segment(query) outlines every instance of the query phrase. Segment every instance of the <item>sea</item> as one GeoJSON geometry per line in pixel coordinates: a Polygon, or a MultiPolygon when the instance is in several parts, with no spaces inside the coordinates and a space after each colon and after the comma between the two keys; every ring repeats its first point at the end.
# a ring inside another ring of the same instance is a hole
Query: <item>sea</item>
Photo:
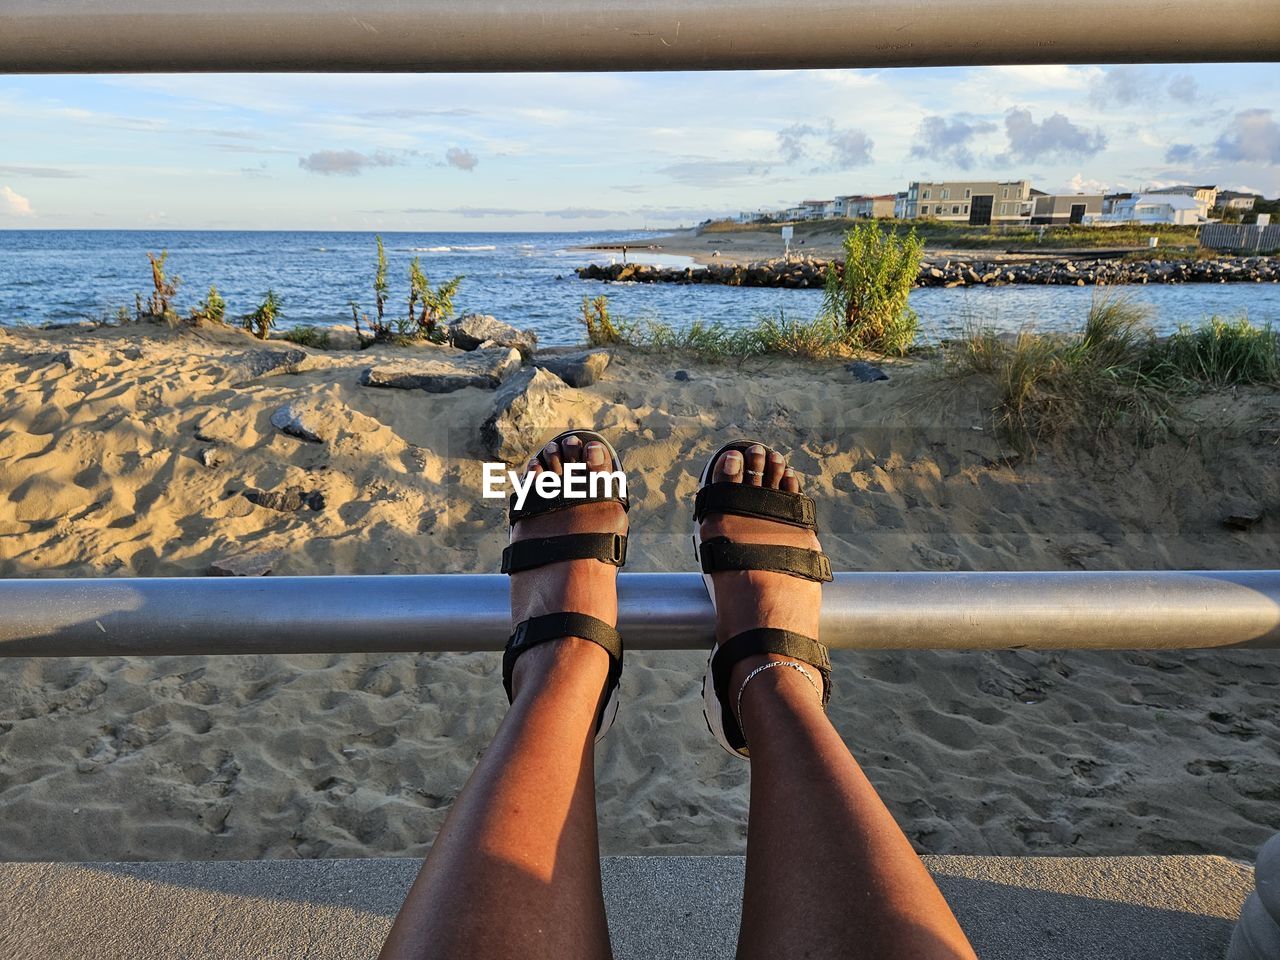
{"type": "MultiPolygon", "coordinates": [[[[132,311],[136,292],[146,296],[151,284],[147,253],[167,252],[166,270],[182,278],[176,305],[185,314],[214,284],[227,302],[228,317],[249,312],[270,288],[283,299],[282,327],[350,321],[353,302],[362,314],[374,314],[375,237],[366,232],[234,231],[0,230],[0,325],[64,323],[109,318],[122,306],[132,311]]],[[[741,326],[766,315],[805,319],[816,315],[821,306],[821,291],[725,287],[716,285],[612,284],[577,279],[575,267],[622,257],[620,251],[585,251],[591,245],[628,243],[630,261],[675,265],[693,264],[689,259],[642,250],[657,234],[612,232],[546,233],[444,232],[382,234],[388,262],[389,316],[404,312],[409,262],[416,257],[433,284],[464,276],[456,301],[457,313],[480,312],[537,332],[543,345],[578,343],[585,338],[580,316],[583,299],[607,295],[612,316],[625,320],[657,320],[678,326],[696,321],[741,326]]],[[[915,290],[911,296],[923,341],[937,341],[980,325],[1000,330],[1078,328],[1099,291],[1092,287],[1007,286],[915,290]]],[[[1214,316],[1280,324],[1280,284],[1129,285],[1109,290],[1146,306],[1152,326],[1161,333],[1214,316]]]]}

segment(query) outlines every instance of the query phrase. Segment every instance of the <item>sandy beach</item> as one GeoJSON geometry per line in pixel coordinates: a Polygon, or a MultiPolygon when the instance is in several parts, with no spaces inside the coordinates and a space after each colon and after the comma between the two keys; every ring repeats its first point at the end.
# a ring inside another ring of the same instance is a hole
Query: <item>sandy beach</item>
{"type": "MultiPolygon", "coordinates": [[[[361,385],[370,365],[445,348],[303,351],[303,359],[264,371],[261,343],[233,330],[135,327],[0,332],[0,577],[197,576],[246,553],[277,575],[496,572],[506,533],[500,502],[480,499],[481,426],[495,393],[477,386],[442,394],[361,385]],[[318,443],[273,428],[272,412],[295,401],[326,426],[318,443]],[[245,494],[293,490],[303,505],[279,510],[245,494]]],[[[617,349],[600,382],[554,392],[544,431],[589,425],[616,438],[631,472],[631,571],[687,570],[689,506],[703,458],[728,437],[757,434],[790,451],[824,517],[823,545],[838,570],[987,570],[1275,568],[1280,565],[1280,393],[1242,388],[1200,396],[1174,437],[1149,447],[1121,439],[1101,450],[1070,446],[1019,459],[992,433],[986,387],[940,383],[925,362],[888,365],[889,382],[857,383],[840,362],[764,361],[716,366],[617,349]],[[1239,500],[1262,507],[1265,519],[1243,532],[1221,522],[1239,500]]],[[[45,660],[0,661],[0,795],[7,809],[0,858],[42,860],[229,859],[422,855],[505,710],[496,654],[45,660]]],[[[1244,858],[1280,826],[1280,661],[1273,650],[1180,653],[836,652],[832,719],[921,852],[950,854],[1224,854],[1244,858]]],[[[603,853],[727,854],[744,850],[748,768],[714,744],[701,718],[702,653],[629,653],[619,722],[600,749],[599,794],[603,853]]]]}

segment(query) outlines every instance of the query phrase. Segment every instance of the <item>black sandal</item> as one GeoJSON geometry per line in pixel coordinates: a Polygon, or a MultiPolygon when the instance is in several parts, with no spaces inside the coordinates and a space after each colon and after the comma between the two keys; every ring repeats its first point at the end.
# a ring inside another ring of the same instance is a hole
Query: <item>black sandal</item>
{"type": "MultiPolygon", "coordinates": [[[[606,685],[606,699],[597,726],[595,741],[602,739],[614,721],[618,707],[618,682],[622,669],[624,648],[621,637],[616,628],[604,621],[582,613],[562,612],[529,618],[517,624],[505,647],[503,662],[503,682],[509,701],[513,701],[512,676],[515,663],[521,654],[540,643],[572,636],[594,642],[606,650],[611,658],[606,685]]],[[[567,560],[592,559],[618,567],[625,565],[628,535],[607,533],[576,533],[549,537],[536,537],[511,542],[503,551],[501,572],[508,575],[567,560]]],[[[629,510],[629,498],[618,495],[601,495],[569,499],[560,495],[544,499],[531,485],[522,509],[516,510],[516,493],[511,494],[507,516],[512,527],[520,520],[589,503],[614,502],[629,510]]],[[[591,441],[601,442],[610,454],[613,470],[622,471],[621,459],[609,441],[594,431],[569,429],[548,442],[560,443],[571,435],[581,439],[584,446],[591,441]]]]}
{"type": "MultiPolygon", "coordinates": [[[[729,450],[745,451],[757,444],[772,452],[766,444],[751,440],[736,440],[720,448],[707,462],[701,475],[695,502],[693,543],[708,594],[714,607],[715,597],[711,573],[735,569],[772,571],[811,581],[826,582],[833,580],[828,557],[820,551],[778,544],[739,543],[723,536],[702,540],[700,529],[701,520],[709,514],[725,513],[774,521],[816,531],[816,512],[813,500],[802,494],[732,482],[710,482],[717,462],[729,450]]],[[[822,680],[821,701],[825,710],[831,694],[830,664],[827,647],[818,640],[792,631],[763,627],[745,631],[712,648],[704,681],[704,716],[711,732],[726,751],[745,758],[751,756],[727,690],[732,667],[747,656],[774,653],[804,662],[817,670],[822,680]]]]}

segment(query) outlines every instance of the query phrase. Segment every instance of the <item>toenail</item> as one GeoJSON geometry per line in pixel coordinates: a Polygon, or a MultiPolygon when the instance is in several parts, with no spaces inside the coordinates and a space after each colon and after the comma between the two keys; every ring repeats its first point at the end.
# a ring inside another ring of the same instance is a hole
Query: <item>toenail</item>
{"type": "Polygon", "coordinates": [[[557,444],[553,441],[548,443],[544,449],[544,452],[548,455],[553,456],[557,454],[558,450],[557,444]]]}
{"type": "Polygon", "coordinates": [[[603,464],[604,460],[604,449],[599,443],[593,442],[587,445],[586,450],[586,459],[588,464],[592,466],[598,466],[603,464]]]}
{"type": "Polygon", "coordinates": [[[754,455],[759,454],[763,454],[765,451],[762,445],[756,444],[751,447],[749,452],[754,455]]]}
{"type": "Polygon", "coordinates": [[[775,463],[781,463],[783,459],[781,455],[777,452],[773,452],[769,454],[769,460],[775,463]]]}
{"type": "Polygon", "coordinates": [[[788,478],[793,478],[795,475],[794,469],[789,467],[784,470],[784,476],[788,478]]]}
{"type": "Polygon", "coordinates": [[[729,452],[724,459],[724,473],[731,475],[735,475],[740,472],[742,465],[742,457],[736,452],[729,452]]]}

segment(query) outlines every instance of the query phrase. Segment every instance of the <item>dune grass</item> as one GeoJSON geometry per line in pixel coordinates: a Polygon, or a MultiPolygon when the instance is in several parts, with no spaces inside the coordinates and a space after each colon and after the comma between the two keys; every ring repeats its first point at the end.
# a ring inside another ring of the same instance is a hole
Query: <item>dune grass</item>
{"type": "Polygon", "coordinates": [[[1280,337],[1270,326],[1254,327],[1244,317],[1230,323],[1215,317],[1196,327],[1185,326],[1163,341],[1150,330],[1145,309],[1124,298],[1101,294],[1094,300],[1081,331],[1069,334],[1023,331],[1013,335],[978,329],[943,350],[943,375],[955,380],[977,375],[991,379],[997,391],[992,417],[1001,435],[1019,450],[1033,454],[1042,444],[1071,437],[1099,440],[1124,423],[1142,439],[1154,439],[1168,430],[1182,400],[1202,388],[1254,384],[1280,385],[1280,337]]]}

